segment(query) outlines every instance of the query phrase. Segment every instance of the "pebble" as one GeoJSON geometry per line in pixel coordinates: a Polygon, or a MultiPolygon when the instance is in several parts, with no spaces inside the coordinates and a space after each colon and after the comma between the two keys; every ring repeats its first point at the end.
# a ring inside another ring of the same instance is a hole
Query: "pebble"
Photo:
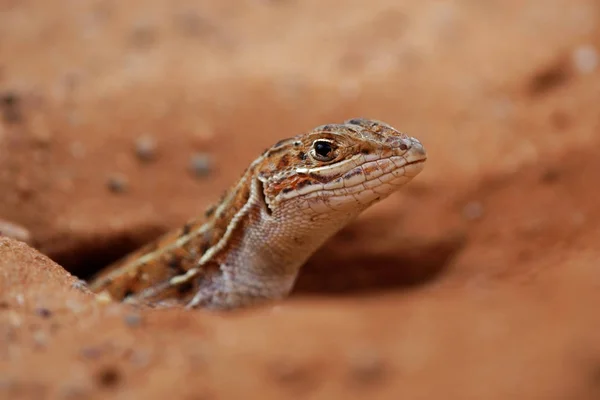
{"type": "Polygon", "coordinates": [[[49,309],[41,307],[35,310],[35,313],[39,316],[43,318],[47,318],[51,317],[52,313],[49,309]]]}
{"type": "Polygon", "coordinates": [[[558,169],[554,168],[549,168],[545,170],[541,176],[541,181],[547,183],[552,183],[556,181],[560,178],[560,172],[558,169]]]}
{"type": "Polygon", "coordinates": [[[211,171],[212,161],[209,155],[205,153],[195,153],[191,158],[190,165],[193,173],[198,177],[203,177],[208,175],[211,171]]]}
{"type": "Polygon", "coordinates": [[[48,341],[48,337],[43,331],[39,330],[40,331],[35,331],[32,335],[32,337],[35,343],[38,347],[45,347],[48,341]]]}
{"type": "Polygon", "coordinates": [[[599,62],[599,57],[598,52],[594,46],[588,45],[583,45],[578,47],[573,51],[572,56],[572,60],[575,67],[579,73],[590,73],[594,71],[598,66],[599,62]]]}
{"type": "Polygon", "coordinates": [[[482,217],[484,211],[483,206],[480,202],[474,201],[473,201],[466,204],[463,209],[463,216],[468,220],[474,220],[478,219],[482,217]]]}
{"type": "Polygon", "coordinates": [[[107,292],[104,292],[97,294],[95,297],[96,302],[100,304],[109,304],[113,302],[112,298],[111,297],[107,292]]]}
{"type": "Polygon", "coordinates": [[[89,289],[86,281],[80,279],[72,283],[71,287],[77,290],[88,293],[89,289]]]}
{"type": "Polygon", "coordinates": [[[142,319],[140,315],[136,314],[129,314],[124,317],[124,322],[130,327],[137,327],[141,325],[142,319]]]}
{"type": "Polygon", "coordinates": [[[32,183],[28,180],[26,176],[20,176],[16,179],[15,184],[16,188],[19,194],[24,197],[27,197],[33,193],[32,183]]]}
{"type": "Polygon", "coordinates": [[[27,243],[31,243],[31,233],[25,228],[19,225],[4,220],[0,220],[0,236],[6,236],[11,238],[17,240],[27,243]]]}
{"type": "Polygon", "coordinates": [[[98,382],[101,386],[108,387],[113,387],[117,385],[121,382],[122,378],[121,374],[119,370],[113,367],[107,367],[100,371],[97,376],[98,382]]]}
{"type": "Polygon", "coordinates": [[[350,365],[352,376],[354,380],[366,383],[374,382],[383,377],[385,371],[384,364],[380,357],[375,352],[365,352],[361,354],[355,354],[350,360],[350,365]]]}
{"type": "Polygon", "coordinates": [[[156,141],[152,136],[145,135],[138,138],[135,142],[135,151],[136,155],[140,161],[146,162],[153,161],[156,156],[157,145],[156,141]]]}
{"type": "Polygon", "coordinates": [[[103,353],[103,352],[100,348],[96,347],[85,347],[80,350],[80,352],[81,356],[87,359],[97,359],[101,357],[103,353]]]}
{"type": "Polygon", "coordinates": [[[19,98],[15,93],[9,92],[5,92],[0,95],[0,99],[1,103],[5,106],[14,106],[19,103],[19,98]]]}
{"type": "Polygon", "coordinates": [[[288,384],[294,382],[302,382],[306,381],[309,377],[309,370],[301,366],[287,361],[285,362],[281,361],[273,364],[269,368],[274,378],[279,382],[284,384],[288,384]]]}
{"type": "Polygon", "coordinates": [[[9,92],[5,92],[0,94],[0,110],[2,113],[3,118],[6,123],[18,123],[23,119],[20,108],[20,97],[15,93],[9,92]]]}
{"type": "Polygon", "coordinates": [[[177,26],[183,35],[192,37],[197,36],[211,32],[213,28],[209,22],[205,20],[199,15],[197,13],[190,11],[182,12],[175,15],[175,22],[177,26]]]}
{"type": "Polygon", "coordinates": [[[129,355],[129,359],[132,364],[138,367],[145,367],[149,364],[151,360],[151,356],[150,353],[143,351],[134,351],[129,355]]]}
{"type": "Polygon", "coordinates": [[[128,181],[126,177],[120,174],[116,174],[109,177],[107,184],[109,190],[114,193],[122,193],[126,192],[129,186],[128,181]]]}
{"type": "Polygon", "coordinates": [[[42,147],[47,147],[51,144],[52,140],[52,133],[49,128],[40,116],[32,119],[31,124],[31,133],[35,143],[42,147]]]}
{"type": "Polygon", "coordinates": [[[158,39],[158,32],[155,26],[140,23],[134,27],[131,33],[131,42],[134,47],[141,49],[148,49],[154,46],[158,39]]]}

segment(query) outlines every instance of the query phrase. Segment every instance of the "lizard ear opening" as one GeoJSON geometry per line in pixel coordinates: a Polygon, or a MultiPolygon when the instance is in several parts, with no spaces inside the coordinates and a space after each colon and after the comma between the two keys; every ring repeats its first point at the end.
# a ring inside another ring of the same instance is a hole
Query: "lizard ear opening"
{"type": "Polygon", "coordinates": [[[273,211],[266,197],[264,183],[260,178],[256,179],[257,185],[257,195],[261,201],[262,204],[267,215],[271,216],[273,211]]]}

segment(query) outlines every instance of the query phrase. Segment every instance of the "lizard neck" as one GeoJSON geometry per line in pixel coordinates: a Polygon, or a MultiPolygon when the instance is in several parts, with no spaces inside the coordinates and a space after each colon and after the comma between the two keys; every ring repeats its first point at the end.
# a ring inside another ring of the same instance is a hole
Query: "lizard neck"
{"type": "Polygon", "coordinates": [[[231,220],[229,225],[230,229],[224,236],[226,240],[222,248],[211,255],[221,266],[223,283],[229,288],[231,293],[239,291],[244,292],[251,291],[255,296],[274,298],[285,297],[291,290],[301,267],[307,260],[322,244],[356,216],[360,212],[332,212],[325,214],[304,213],[300,205],[292,200],[278,204],[272,209],[266,204],[262,184],[258,177],[253,177],[250,183],[250,192],[246,203],[231,220]]]}

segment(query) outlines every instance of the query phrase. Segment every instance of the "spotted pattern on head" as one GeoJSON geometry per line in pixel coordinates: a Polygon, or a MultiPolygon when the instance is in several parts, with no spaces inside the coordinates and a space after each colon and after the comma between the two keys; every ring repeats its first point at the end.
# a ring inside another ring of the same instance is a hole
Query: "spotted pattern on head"
{"type": "MultiPolygon", "coordinates": [[[[332,174],[317,173],[311,172],[341,162],[349,162],[360,157],[393,149],[408,150],[406,143],[409,137],[385,123],[374,120],[355,118],[340,124],[330,124],[319,126],[306,135],[300,135],[280,142],[265,153],[265,163],[261,169],[261,179],[265,184],[266,195],[270,198],[274,198],[280,193],[288,193],[313,184],[325,184],[339,178],[347,172],[342,169],[335,173],[332,167],[332,174]],[[328,141],[334,145],[334,156],[330,160],[324,161],[314,157],[314,143],[320,140],[328,141]],[[290,159],[297,162],[290,163],[290,159]]],[[[350,178],[362,172],[357,169],[349,173],[345,178],[350,178]]]]}

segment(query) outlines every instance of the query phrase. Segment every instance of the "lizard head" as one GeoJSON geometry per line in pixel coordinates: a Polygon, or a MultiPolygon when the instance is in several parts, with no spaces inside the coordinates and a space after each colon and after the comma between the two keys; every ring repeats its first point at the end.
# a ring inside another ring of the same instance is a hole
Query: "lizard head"
{"type": "Polygon", "coordinates": [[[427,157],[423,146],[418,140],[407,135],[382,122],[365,119],[352,119],[340,124],[330,124],[320,126],[307,133],[279,142],[265,152],[259,178],[262,183],[266,204],[272,210],[294,200],[308,214],[319,214],[337,211],[348,213],[360,212],[372,204],[388,196],[422,171],[427,157]]]}

